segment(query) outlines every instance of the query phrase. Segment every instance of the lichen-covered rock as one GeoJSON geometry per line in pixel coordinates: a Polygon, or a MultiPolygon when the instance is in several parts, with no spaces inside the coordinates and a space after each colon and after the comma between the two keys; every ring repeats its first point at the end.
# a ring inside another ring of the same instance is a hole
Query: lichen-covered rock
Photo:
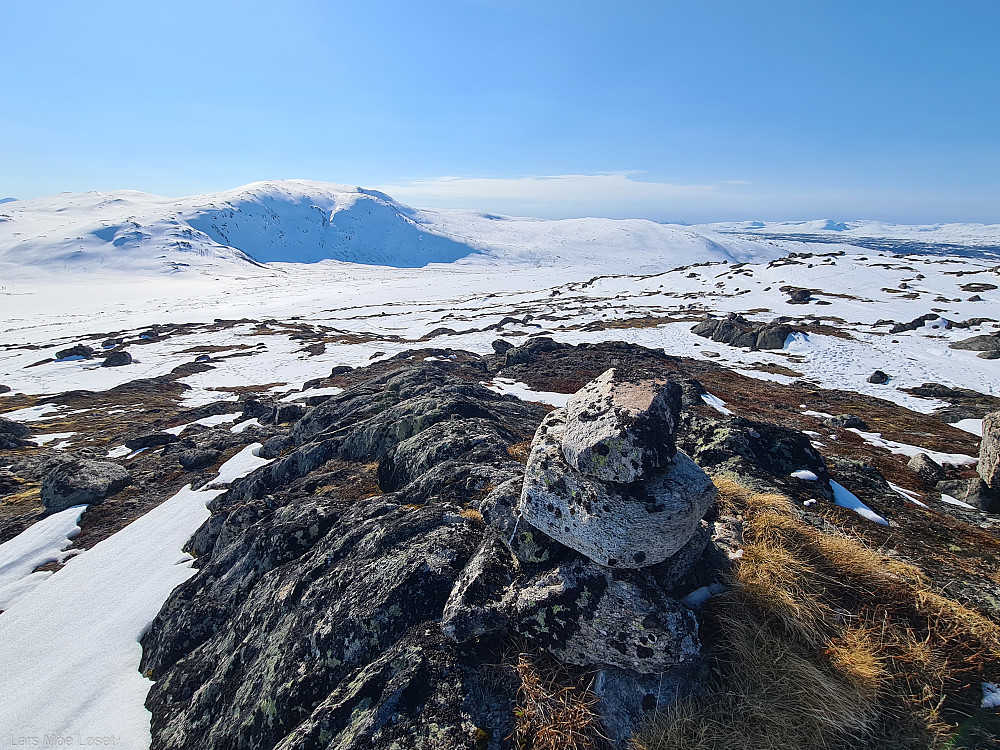
{"type": "Polygon", "coordinates": [[[555,410],[546,416],[536,434],[528,460],[519,508],[523,519],[555,540],[584,554],[599,564],[611,567],[636,568],[661,562],[684,546],[692,536],[717,495],[713,482],[688,456],[679,452],[663,470],[645,481],[628,484],[606,483],[572,470],[561,453],[566,417],[564,410],[555,410]]]}
{"type": "Polygon", "coordinates": [[[481,530],[446,505],[410,509],[377,500],[362,506],[330,499],[324,509],[313,503],[290,505],[280,512],[258,509],[262,515],[250,525],[219,536],[199,576],[178,587],[143,638],[143,671],[151,670],[156,680],[146,701],[153,714],[154,746],[162,748],[273,747],[310,719],[319,706],[349,687],[353,674],[373,663],[414,625],[438,618],[457,578],[480,541],[481,530]]]}
{"type": "Polygon", "coordinates": [[[640,673],[659,673],[693,658],[699,653],[698,625],[694,614],[682,604],[665,596],[651,575],[643,571],[634,571],[618,576],[607,569],[579,558],[542,573],[526,583],[518,590],[516,604],[517,632],[547,649],[560,661],[583,666],[605,665],[630,669],[640,673]]]}
{"type": "Polygon", "coordinates": [[[64,463],[55,468],[44,478],[41,488],[41,500],[47,512],[52,513],[77,505],[98,503],[107,497],[116,493],[128,485],[131,480],[129,472],[123,467],[112,462],[81,459],[76,459],[64,463]]]}
{"type": "Polygon", "coordinates": [[[979,335],[958,341],[950,343],[949,348],[958,350],[977,351],[993,351],[1000,350],[1000,335],[994,334],[979,335]]]}
{"type": "Polygon", "coordinates": [[[787,337],[796,331],[790,325],[783,323],[756,324],[735,313],[729,313],[725,319],[708,318],[692,327],[691,332],[699,336],[732,346],[754,349],[780,349],[784,348],[787,337]]]}
{"type": "Polygon", "coordinates": [[[707,418],[686,410],[678,436],[678,447],[690,455],[699,466],[711,471],[713,475],[728,473],[738,476],[741,482],[763,491],[779,490],[793,497],[799,497],[832,500],[832,491],[829,484],[830,475],[824,459],[811,443],[809,436],[789,428],[739,417],[724,419],[707,418]],[[789,477],[793,472],[804,469],[811,471],[819,477],[817,482],[804,482],[789,477]]]}
{"type": "Polygon", "coordinates": [[[446,636],[457,642],[463,642],[475,637],[505,629],[511,620],[516,596],[513,584],[521,572],[520,567],[508,548],[493,529],[487,532],[479,549],[470,560],[458,578],[444,607],[441,619],[441,629],[446,636]]]}
{"type": "Polygon", "coordinates": [[[980,445],[980,460],[978,466],[978,473],[987,486],[996,491],[1000,491],[1000,412],[993,412],[986,415],[983,419],[983,426],[982,439],[980,445]]]}
{"type": "Polygon", "coordinates": [[[523,474],[499,485],[480,502],[479,509],[486,523],[497,531],[500,537],[519,561],[528,564],[553,564],[571,552],[569,548],[548,536],[527,522],[522,522],[518,508],[524,481],[523,474]]]}
{"type": "Polygon", "coordinates": [[[432,622],[412,628],[401,641],[340,685],[313,712],[307,719],[280,742],[274,750],[312,750],[316,748],[336,748],[340,750],[485,750],[512,733],[509,703],[494,693],[497,687],[480,678],[478,671],[468,666],[473,657],[442,639],[432,622]]]}
{"type": "Polygon", "coordinates": [[[676,451],[674,436],[680,410],[680,386],[670,381],[621,377],[613,367],[582,388],[565,404],[566,422],[562,438],[562,450],[567,463],[578,471],[607,482],[630,483],[649,476],[669,463],[676,451]]]}
{"type": "Polygon", "coordinates": [[[606,736],[617,747],[630,747],[627,741],[639,727],[653,719],[659,711],[664,710],[682,696],[685,689],[689,688],[694,679],[692,665],[684,664],[658,674],[643,674],[630,670],[612,667],[601,669],[594,678],[593,691],[599,700],[597,707],[601,717],[606,736]]]}
{"type": "Polygon", "coordinates": [[[943,495],[947,495],[976,509],[988,511],[995,511],[1000,500],[1000,493],[992,490],[979,476],[967,479],[959,479],[938,481],[934,489],[943,495]]]}

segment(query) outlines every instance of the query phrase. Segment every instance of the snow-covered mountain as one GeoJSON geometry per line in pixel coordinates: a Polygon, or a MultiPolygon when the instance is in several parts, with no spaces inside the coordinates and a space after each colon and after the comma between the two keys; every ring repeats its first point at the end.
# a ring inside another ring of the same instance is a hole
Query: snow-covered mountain
{"type": "Polygon", "coordinates": [[[702,225],[697,229],[720,232],[726,234],[732,233],[775,237],[792,236],[814,241],[819,240],[846,243],[867,239],[946,245],[963,246],[971,248],[1000,248],[1000,224],[945,223],[916,225],[903,225],[874,221],[837,221],[828,219],[805,221],[765,222],[761,221],[727,222],[702,225]]]}
{"type": "Polygon", "coordinates": [[[0,263],[23,268],[81,272],[115,271],[248,270],[254,264],[280,262],[312,263],[327,260],[398,267],[418,267],[461,260],[480,263],[512,262],[539,265],[569,263],[591,267],[623,266],[656,272],[692,262],[767,259],[784,254],[773,242],[723,236],[712,231],[665,225],[643,220],[576,219],[555,221],[508,217],[465,211],[417,210],[401,204],[383,193],[347,186],[294,180],[256,183],[229,191],[176,199],[129,191],[70,194],[9,203],[0,210],[0,263]]]}

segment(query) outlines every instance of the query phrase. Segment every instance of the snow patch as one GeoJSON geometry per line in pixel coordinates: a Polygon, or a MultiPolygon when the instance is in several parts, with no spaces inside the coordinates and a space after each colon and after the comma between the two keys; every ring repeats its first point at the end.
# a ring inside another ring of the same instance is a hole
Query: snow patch
{"type": "Polygon", "coordinates": [[[852,510],[864,518],[875,523],[888,527],[888,522],[865,504],[855,495],[840,484],[832,480],[830,483],[834,493],[834,500],[836,505],[852,510]]]}
{"type": "Polygon", "coordinates": [[[733,412],[726,407],[726,402],[715,396],[707,392],[700,395],[704,403],[705,403],[717,411],[727,416],[732,416],[733,412]]]}
{"type": "MultiPolygon", "coordinates": [[[[138,671],[141,654],[139,640],[172,590],[194,573],[190,557],[180,551],[185,543],[210,514],[205,504],[225,490],[193,490],[189,486],[112,536],[69,560],[58,573],[47,578],[0,615],[0,696],[0,725],[9,736],[42,737],[47,735],[115,738],[123,746],[140,748],[150,746],[150,715],[143,704],[150,684],[138,671]]],[[[261,444],[252,444],[221,466],[218,482],[229,482],[268,462],[253,455],[261,444]]]]}
{"type": "Polygon", "coordinates": [[[67,556],[63,553],[80,531],[78,520],[88,506],[78,505],[48,516],[37,522],[12,539],[0,545],[0,611],[5,610],[53,573],[49,572],[33,572],[38,567],[50,562],[61,562],[67,556]]]}

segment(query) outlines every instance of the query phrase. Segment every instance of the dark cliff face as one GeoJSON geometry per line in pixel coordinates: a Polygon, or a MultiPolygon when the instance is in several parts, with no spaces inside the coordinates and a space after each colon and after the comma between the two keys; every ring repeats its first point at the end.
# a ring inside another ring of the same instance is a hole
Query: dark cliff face
{"type": "Polygon", "coordinates": [[[547,346],[535,343],[485,358],[463,353],[449,361],[410,361],[409,354],[337,377],[347,390],[297,414],[275,439],[276,460],[235,483],[211,503],[212,516],[188,543],[200,571],[173,593],[143,638],[142,670],[155,681],[148,696],[154,748],[514,748],[517,652],[541,649],[564,664],[593,673],[605,733],[619,746],[638,722],[697,681],[702,637],[695,614],[683,600],[690,591],[724,580],[732,550],[719,530],[739,521],[717,518],[713,508],[683,547],[664,562],[637,568],[606,567],[532,526],[519,512],[528,444],[551,407],[499,395],[481,385],[505,366],[529,380],[585,383],[611,366],[670,381],[684,406],[670,437],[700,465],[744,476],[749,482],[797,494],[788,472],[808,467],[820,478],[808,491],[829,498],[829,472],[807,438],[795,430],[748,420],[713,418],[703,407],[701,385],[678,374],[677,362],[654,351],[624,344],[547,346]]]}

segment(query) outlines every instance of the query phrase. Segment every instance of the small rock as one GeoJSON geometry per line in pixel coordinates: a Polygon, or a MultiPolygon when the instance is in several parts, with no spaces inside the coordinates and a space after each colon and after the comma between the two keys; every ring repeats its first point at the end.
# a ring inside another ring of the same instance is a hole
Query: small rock
{"type": "Polygon", "coordinates": [[[492,342],[491,346],[497,355],[503,355],[515,348],[514,344],[502,339],[497,339],[492,342]]]}
{"type": "Polygon", "coordinates": [[[1000,412],[993,412],[986,415],[983,420],[983,434],[980,446],[980,460],[978,466],[978,473],[987,486],[994,490],[1000,491],[1000,412]]]}
{"type": "Polygon", "coordinates": [[[113,352],[102,362],[102,367],[117,367],[131,364],[133,360],[129,352],[124,350],[113,352]]]}
{"type": "Polygon", "coordinates": [[[146,448],[158,447],[171,444],[178,442],[180,438],[176,435],[166,432],[156,432],[130,439],[125,441],[125,446],[133,451],[146,448]]]}
{"type": "Polygon", "coordinates": [[[336,377],[350,372],[355,368],[345,365],[340,365],[332,368],[329,377],[336,377]]]}
{"type": "Polygon", "coordinates": [[[99,503],[105,498],[118,492],[130,483],[131,479],[129,472],[123,467],[112,462],[80,459],[65,463],[57,467],[44,478],[41,488],[41,499],[47,512],[57,512],[76,505],[99,503]]]}
{"type": "Polygon", "coordinates": [[[943,468],[926,454],[920,452],[909,460],[907,467],[926,482],[932,485],[944,479],[946,474],[943,468]]]}
{"type": "Polygon", "coordinates": [[[877,370],[867,378],[867,382],[874,384],[884,384],[888,382],[890,378],[887,374],[880,370],[877,370]]]}
{"type": "Polygon", "coordinates": [[[96,351],[90,347],[83,345],[76,345],[71,348],[59,351],[56,355],[56,359],[60,360],[73,357],[77,357],[85,359],[91,359],[96,351]]]}
{"type": "Polygon", "coordinates": [[[20,423],[6,418],[0,417],[0,449],[11,449],[19,447],[24,444],[25,439],[30,436],[31,430],[26,426],[20,423]]]}
{"type": "Polygon", "coordinates": [[[3,384],[0,384],[0,394],[7,393],[11,392],[12,388],[8,386],[3,384]]]}
{"type": "Polygon", "coordinates": [[[830,426],[842,428],[846,429],[851,428],[866,430],[868,426],[864,420],[855,415],[844,414],[827,418],[823,421],[830,426]]]}
{"type": "Polygon", "coordinates": [[[982,351],[977,354],[978,358],[990,360],[1000,359],[1000,349],[995,350],[987,351],[982,351]]]}
{"type": "Polygon", "coordinates": [[[181,452],[178,456],[178,461],[183,468],[188,471],[198,471],[212,464],[221,456],[221,452],[217,450],[196,448],[181,452]]]}
{"type": "Polygon", "coordinates": [[[102,343],[102,349],[111,349],[124,343],[124,340],[120,338],[109,338],[102,343]]]}
{"type": "Polygon", "coordinates": [[[206,353],[195,358],[195,363],[207,363],[212,361],[212,357],[206,353]]]}
{"type": "Polygon", "coordinates": [[[561,445],[566,462],[577,471],[604,481],[627,483],[637,481],[666,466],[676,452],[674,435],[680,412],[680,388],[676,383],[650,379],[636,380],[622,380],[615,369],[610,369],[578,391],[566,404],[566,422],[561,445]]]}

